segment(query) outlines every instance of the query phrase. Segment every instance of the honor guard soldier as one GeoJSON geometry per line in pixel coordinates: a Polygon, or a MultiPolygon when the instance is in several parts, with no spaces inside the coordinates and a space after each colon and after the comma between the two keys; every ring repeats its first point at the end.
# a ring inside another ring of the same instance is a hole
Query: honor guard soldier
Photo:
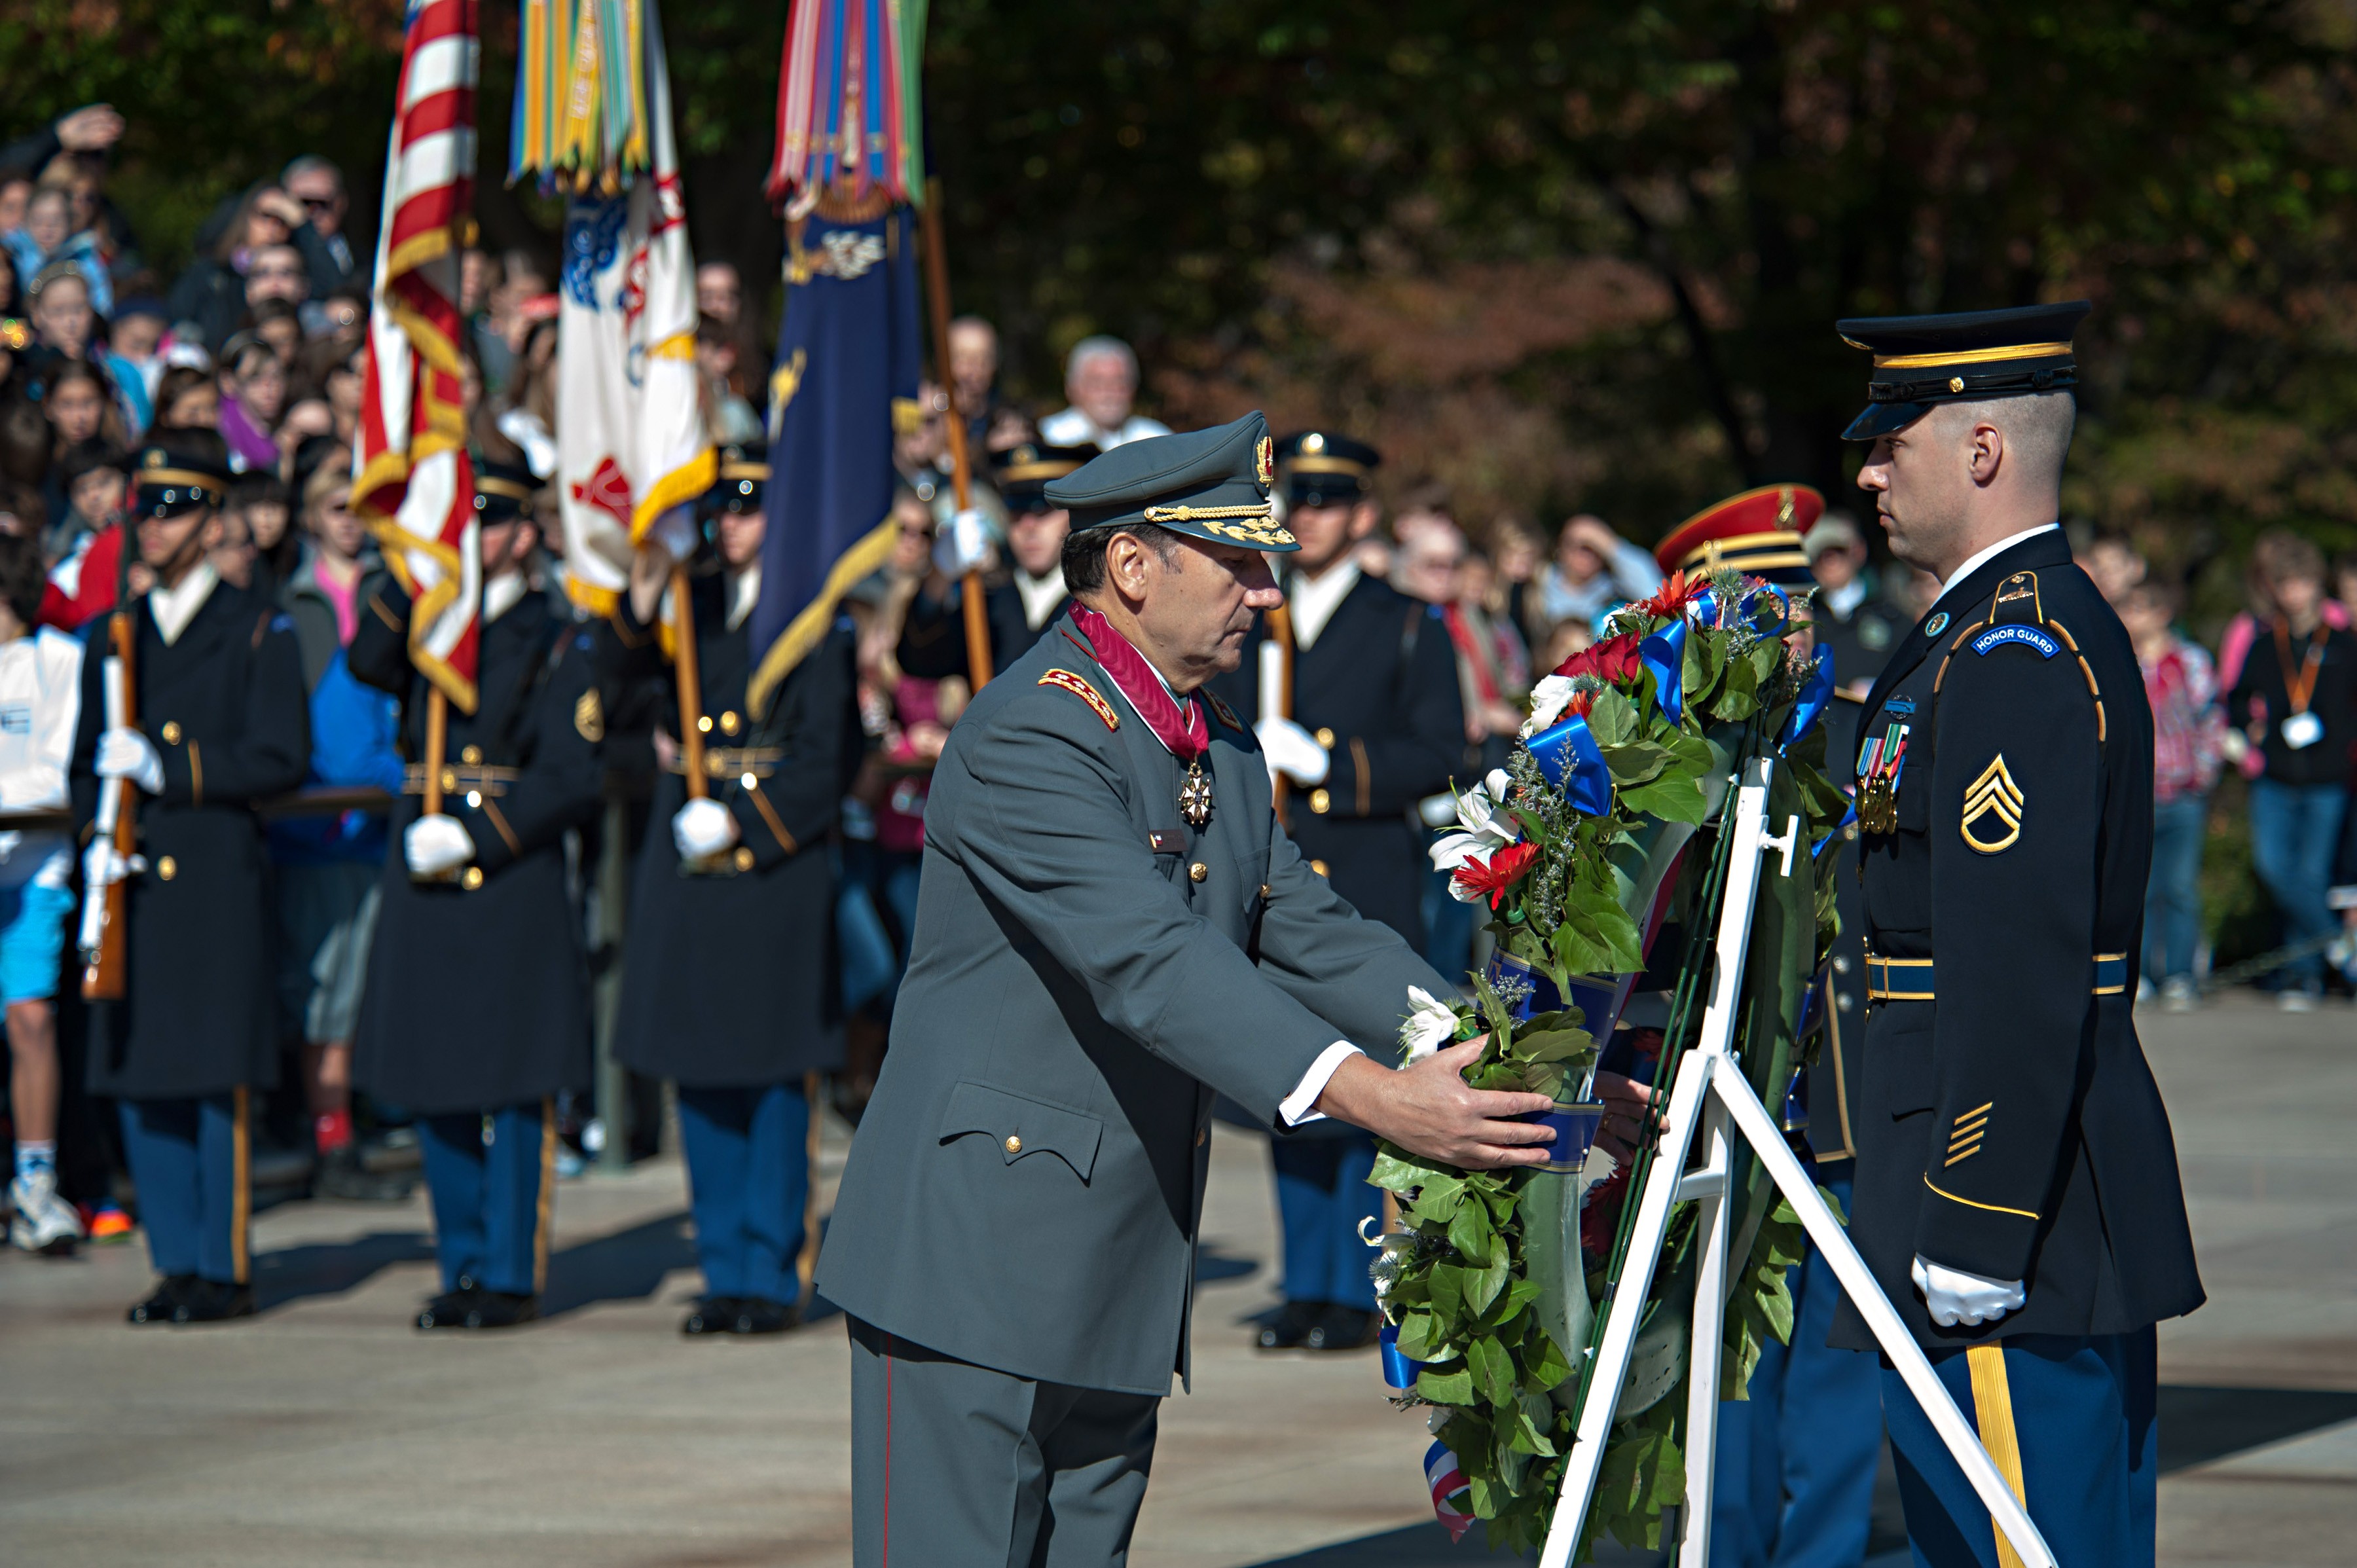
{"type": "MultiPolygon", "coordinates": [[[[603,715],[594,680],[591,635],[529,585],[524,568],[536,535],[528,510],[536,484],[528,469],[478,458],[475,467],[483,576],[476,711],[448,710],[440,812],[424,815],[425,767],[414,761],[397,805],[356,1047],[355,1078],[373,1094],[416,1114],[444,1289],[415,1317],[419,1328],[508,1326],[535,1318],[547,1258],[555,1149],[554,1095],[588,1081],[588,975],[578,910],[567,892],[565,834],[594,818],[601,800],[603,715]]],[[[404,752],[422,759],[434,702],[410,655],[411,595],[389,577],[370,589],[348,657],[354,677],[404,697],[404,752]]]]}
{"type": "MultiPolygon", "coordinates": [[[[1764,1344],[1744,1398],[1719,1408],[1711,1560],[1726,1568],[1768,1568],[1768,1564],[1857,1564],[1865,1561],[1882,1434],[1881,1390],[1875,1358],[1825,1344],[1842,1291],[1824,1256],[1810,1242],[1803,1261],[1787,1272],[1794,1321],[1789,1342],[1764,1344]]],[[[1813,583],[1804,540],[1824,511],[1823,495],[1806,485],[1760,487],[1708,507],[1671,532],[1654,552],[1663,574],[1703,575],[1728,567],[1799,594],[1813,583]]],[[[1848,1208],[1853,1184],[1852,1103],[1862,1059],[1863,968],[1854,893],[1824,983],[1833,993],[1846,985],[1857,994],[1826,1014],[1818,1058],[1796,1082],[1786,1106],[1785,1131],[1803,1136],[1814,1156],[1815,1179],[1848,1208]]],[[[1856,726],[1857,703],[1835,701],[1824,714],[1828,756],[1847,763],[1856,726]]],[[[1847,879],[1855,870],[1855,845],[1845,843],[1843,866],[1835,875],[1847,879]]],[[[1813,603],[1794,613],[1823,630],[1825,624],[1813,603]]],[[[1835,645],[1835,680],[1851,679],[1840,645],[1835,645]]]]}
{"type": "Polygon", "coordinates": [[[1150,1465],[1159,1400],[1185,1369],[1211,1104],[1223,1092],[1274,1133],[1319,1114],[1348,1120],[1427,1155],[1470,1167],[1534,1163],[1536,1126],[1504,1119],[1545,1107],[1541,1096],[1473,1091],[1460,1077],[1475,1049],[1456,1046],[1397,1072],[1359,1053],[1352,1041],[1390,1055],[1412,986],[1447,989],[1398,933],[1354,913],[1275,823],[1265,767],[1251,732],[1225,703],[1200,701],[1202,682],[1238,664],[1254,614],[1280,601],[1264,553],[1296,548],[1269,510],[1270,448],[1258,413],[1221,428],[1128,443],[1049,488],[1073,517],[1062,566],[1077,607],[979,693],[952,732],[933,779],[912,961],[895,1007],[891,1047],[851,1155],[820,1264],[818,1288],[851,1318],[855,1563],[957,1564],[1049,1560],[1071,1568],[1124,1561],[1150,1465]]]}
{"type": "MultiPolygon", "coordinates": [[[[759,448],[726,447],[719,454],[718,482],[706,499],[717,561],[689,577],[699,711],[693,718],[695,751],[682,747],[657,785],[628,921],[617,1052],[637,1072],[674,1079],[705,1296],[681,1325],[687,1335],[776,1333],[798,1322],[811,1171],[805,1150],[813,1108],[805,1085],[841,1065],[842,1023],[836,1004],[834,881],[828,840],[861,753],[851,633],[838,627],[787,675],[764,718],[753,718],[746,696],[755,661],[748,621],[759,593],[767,466],[759,448]],[[684,768],[700,752],[705,788],[690,790],[684,768]]],[[[678,624],[664,590],[672,556],[662,549],[645,549],[614,617],[609,661],[612,682],[660,677],[678,624]]],[[[686,739],[674,689],[665,729],[686,739]]]]}
{"type": "MultiPolygon", "coordinates": [[[[1007,511],[1007,544],[1012,570],[1008,579],[986,589],[985,602],[994,670],[1004,669],[1022,654],[1071,604],[1060,572],[1060,552],[1069,530],[1069,511],[1047,499],[1045,487],[1099,454],[1095,446],[1055,446],[1028,441],[999,456],[993,478],[1007,511]]],[[[963,624],[962,573],[967,563],[952,555],[910,604],[896,655],[905,673],[925,680],[969,674],[963,624]]],[[[955,552],[954,533],[944,533],[940,552],[955,552]]]]}
{"type": "MultiPolygon", "coordinates": [[[[1232,707],[1258,714],[1254,727],[1284,796],[1286,828],[1311,865],[1363,917],[1384,923],[1422,950],[1426,834],[1415,816],[1418,800],[1448,789],[1451,774],[1468,771],[1462,699],[1452,645],[1438,611],[1361,572],[1353,553],[1379,521],[1371,476],[1381,458],[1373,449],[1340,435],[1313,430],[1286,437],[1275,445],[1276,485],[1286,504],[1286,526],[1300,542],[1286,569],[1286,603],[1266,615],[1238,671],[1213,684],[1232,707]],[[1262,647],[1281,650],[1290,686],[1273,711],[1259,712],[1262,647]]],[[[1351,1349],[1370,1343],[1378,1323],[1362,1228],[1381,1216],[1382,1193],[1366,1182],[1376,1151],[1363,1132],[1329,1122],[1271,1146],[1285,1250],[1283,1307],[1256,1335],[1261,1348],[1351,1349]]]]}
{"type": "Polygon", "coordinates": [[[273,918],[259,801],[294,790],[304,779],[309,758],[308,709],[293,626],[268,603],[220,579],[208,556],[220,544],[230,470],[223,441],[210,430],[163,431],[136,456],[133,510],[138,555],[156,577],[153,589],[94,624],[84,665],[71,778],[76,818],[87,832],[97,821],[104,779],[135,791],[136,856],[126,861],[109,836],[93,834],[85,854],[85,885],[93,898],[125,878],[123,952],[128,969],[122,999],[92,1004],[89,1090],[118,1101],[126,1154],[160,1288],[128,1312],[134,1324],[209,1322],[253,1313],[248,1256],[252,1093],[274,1087],[277,1062],[273,918]],[[128,709],[109,704],[109,666],[122,670],[128,709]],[[113,660],[116,618],[128,621],[130,657],[113,660]]]}
{"type": "MultiPolygon", "coordinates": [[[[1857,768],[1869,1009],[1851,1235],[2061,1562],[2147,1565],[2155,1561],[2156,1324],[2202,1303],[2168,1119],[2132,1018],[2152,829],[2152,725],[2132,644],[2056,526],[2060,481],[2074,419],[2072,333],[2090,307],[2080,302],[1970,314],[1841,321],[1843,338],[1875,356],[1868,406],[1844,434],[1872,445],[1860,473],[1898,560],[1940,579],[1938,598],[1899,643],[1867,700],[1857,768]]],[[[1989,1518],[1895,1371],[1883,1371],[1885,1406],[1914,1552],[1935,1568],[2007,1560],[1989,1518]]],[[[1845,1303],[1834,1342],[1871,1349],[1862,1317],[1845,1303]]]]}

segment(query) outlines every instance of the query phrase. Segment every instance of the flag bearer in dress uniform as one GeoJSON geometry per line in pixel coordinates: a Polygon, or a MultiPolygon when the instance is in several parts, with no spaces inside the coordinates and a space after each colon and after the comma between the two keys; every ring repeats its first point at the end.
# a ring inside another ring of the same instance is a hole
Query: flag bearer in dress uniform
{"type": "Polygon", "coordinates": [[[1038,1563],[1077,1568],[1124,1562],[1151,1461],[1160,1400],[1185,1369],[1211,1104],[1222,1091],[1275,1133],[1320,1114],[1351,1121],[1415,1151],[1469,1167],[1534,1163],[1535,1125],[1502,1119],[1545,1108],[1542,1096],[1478,1092],[1462,1081],[1469,1044],[1394,1071],[1355,1047],[1392,1054],[1410,987],[1446,987],[1402,936],[1353,912],[1275,822],[1266,771],[1251,732],[1229,707],[1198,699],[1204,680],[1236,666],[1255,613],[1279,601],[1264,553],[1295,546],[1270,515],[1265,424],[1257,413],[1223,428],[1127,443],[1049,489],[1074,514],[1063,565],[1077,607],[979,693],[950,735],[931,793],[914,956],[894,1011],[892,1045],[854,1145],[821,1262],[817,1285],[851,1320],[855,1563],[958,1568],[1038,1563]]]}
{"type": "MultiPolygon", "coordinates": [[[[416,1316],[419,1328],[508,1326],[535,1318],[548,1251],[555,1144],[554,1096],[589,1078],[588,975],[578,911],[567,893],[565,834],[593,818],[600,802],[603,715],[594,682],[591,635],[528,585],[524,569],[536,534],[528,509],[535,482],[527,469],[476,459],[484,581],[476,712],[448,707],[443,812],[422,815],[423,766],[414,761],[395,817],[356,1047],[356,1079],[372,1093],[416,1113],[444,1288],[416,1316]]],[[[404,697],[404,750],[422,758],[429,703],[426,679],[410,662],[410,596],[390,577],[371,585],[347,658],[356,678],[404,697]]]]}
{"type": "MultiPolygon", "coordinates": [[[[1301,543],[1285,570],[1286,606],[1266,617],[1237,671],[1213,684],[1235,709],[1257,714],[1260,643],[1272,639],[1290,651],[1289,710],[1258,714],[1255,728],[1275,777],[1283,781],[1287,828],[1314,868],[1363,917],[1381,921],[1422,949],[1426,835],[1415,817],[1418,800],[1448,789],[1452,774],[1469,774],[1462,703],[1452,645],[1438,610],[1361,573],[1353,553],[1379,520],[1371,475],[1381,460],[1375,450],[1339,434],[1311,430],[1275,443],[1276,483],[1287,504],[1286,525],[1301,543]]],[[[1378,1326],[1363,1227],[1382,1215],[1382,1192],[1367,1184],[1376,1150],[1362,1132],[1329,1123],[1272,1145],[1285,1252],[1283,1308],[1256,1336],[1262,1348],[1350,1349],[1370,1343],[1378,1326]]]]}
{"type": "MultiPolygon", "coordinates": [[[[1875,1357],[1825,1344],[1842,1292],[1823,1254],[1812,1244],[1785,1279],[1794,1305],[1790,1345],[1771,1341],[1764,1347],[1744,1400],[1723,1402],[1719,1414],[1711,1557],[1717,1568],[1856,1568],[1865,1561],[1882,1434],[1881,1388],[1875,1357]]],[[[1803,1134],[1815,1159],[1815,1177],[1846,1209],[1853,1198],[1854,1104],[1862,1061],[1863,961],[1854,886],[1846,894],[1844,928],[1824,978],[1824,1028],[1819,1056],[1787,1100],[1786,1131],[1803,1134]]],[[[1712,505],[1671,532],[1654,552],[1662,571],[1696,575],[1728,567],[1800,593],[1813,585],[1803,538],[1824,512],[1824,498],[1811,487],[1794,484],[1760,487],[1712,505]]],[[[1837,698],[1824,712],[1827,754],[1844,767],[1854,751],[1857,703],[1837,698]]],[[[1836,875],[1846,887],[1855,878],[1854,841],[1824,852],[1844,856],[1836,875]]],[[[1835,646],[1835,681],[1846,686],[1855,674],[1835,646]]]]}
{"type": "MultiPolygon", "coordinates": [[[[1842,321],[1843,338],[1875,356],[1868,406],[1845,435],[1872,444],[1859,476],[1900,561],[1940,578],[1939,596],[1898,644],[1867,701],[1857,766],[1869,1012],[1851,1232],[1861,1252],[2062,1563],[2149,1564],[2155,1560],[2156,1324],[2202,1303],[2168,1117],[2136,1037],[2132,1013],[2151,832],[2151,723],[2130,640],[2056,527],[2060,479],[2074,418],[2072,332],[2090,307],[2077,302],[1959,315],[1842,321]]],[[[1939,1567],[2010,1562],[1984,1509],[1895,1372],[1883,1372],[1885,1408],[1917,1559],[1939,1567]]],[[[1845,1303],[1834,1343],[1871,1349],[1862,1318],[1845,1303]]]]}
{"type": "MultiPolygon", "coordinates": [[[[748,622],[760,590],[764,485],[770,474],[759,448],[724,447],[707,501],[717,558],[690,579],[702,713],[695,714],[708,793],[691,798],[677,753],[658,785],[630,909],[616,1050],[639,1073],[674,1079],[705,1294],[681,1325],[687,1335],[777,1333],[798,1322],[810,1165],[805,1150],[813,1109],[805,1084],[842,1062],[829,836],[861,753],[851,633],[840,626],[794,668],[758,722],[746,701],[753,658],[748,622]]],[[[659,677],[677,623],[666,608],[670,553],[648,549],[614,617],[608,660],[615,682],[659,677]]],[[[682,735],[676,684],[664,728],[682,735]]]]}
{"type": "MultiPolygon", "coordinates": [[[[1007,551],[1012,570],[1008,579],[987,589],[985,602],[995,670],[1006,668],[1029,648],[1071,603],[1060,572],[1060,552],[1069,530],[1069,511],[1047,499],[1045,487],[1099,454],[1095,446],[1058,446],[1028,441],[995,456],[994,482],[1007,511],[1007,551]]],[[[909,606],[897,657],[905,673],[924,680],[968,674],[959,575],[945,572],[931,576],[909,606]]],[[[945,533],[942,552],[955,552],[954,536],[945,533]]],[[[962,573],[966,563],[952,557],[944,564],[962,573]]]]}
{"type": "Polygon", "coordinates": [[[220,579],[207,557],[219,543],[230,473],[223,442],[211,431],[167,430],[136,456],[134,512],[138,554],[156,577],[153,590],[121,609],[134,623],[130,727],[108,728],[104,675],[112,617],[93,623],[71,771],[75,817],[89,830],[104,778],[121,778],[136,789],[137,857],[126,865],[109,839],[93,838],[84,856],[88,888],[128,876],[125,996],[91,1005],[89,1089],[119,1102],[124,1146],[160,1286],[128,1313],[133,1324],[205,1322],[252,1314],[248,1246],[252,1091],[274,1087],[277,1058],[266,854],[255,803],[299,787],[309,763],[308,708],[293,626],[273,605],[220,579]]]}

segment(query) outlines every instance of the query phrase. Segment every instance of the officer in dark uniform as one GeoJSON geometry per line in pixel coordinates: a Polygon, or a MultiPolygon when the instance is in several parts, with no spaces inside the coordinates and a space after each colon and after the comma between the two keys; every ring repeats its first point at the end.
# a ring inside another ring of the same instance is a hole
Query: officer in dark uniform
{"type": "MultiPolygon", "coordinates": [[[[1842,321],[1844,338],[1876,356],[1868,405],[1845,435],[1873,444],[1860,474],[1899,561],[1941,579],[1937,600],[1898,646],[1867,698],[1856,768],[1870,1006],[1851,1232],[1869,1266],[2062,1563],[2152,1563],[2157,1454],[2155,1324],[2202,1303],[2168,1117],[2137,1040],[2132,1013],[2151,836],[2151,722],[2131,643],[2056,527],[2061,474],[2074,414],[2072,334],[2090,307],[2078,302],[1963,315],[1842,321]]],[[[1937,1568],[1999,1560],[1990,1519],[1895,1372],[1884,1371],[1885,1407],[1915,1552],[1937,1568]]],[[[1874,1344],[1855,1307],[1843,1305],[1833,1341],[1865,1350],[1874,1344]]]]}
{"type": "MultiPolygon", "coordinates": [[[[1471,774],[1455,655],[1438,610],[1361,574],[1353,552],[1379,521],[1371,477],[1381,457],[1368,446],[1332,432],[1310,430],[1275,443],[1276,482],[1300,549],[1286,563],[1285,607],[1271,612],[1248,640],[1240,669],[1211,682],[1215,694],[1257,720],[1254,729],[1284,792],[1286,828],[1309,862],[1361,916],[1385,923],[1421,950],[1426,837],[1415,815],[1419,800],[1448,789],[1452,774],[1471,774]],[[1286,650],[1292,690],[1285,712],[1259,713],[1258,672],[1264,641],[1286,650]]],[[[1285,1305],[1256,1335],[1262,1348],[1346,1349],[1367,1344],[1377,1326],[1363,1225],[1381,1217],[1381,1193],[1365,1183],[1374,1157],[1373,1141],[1359,1130],[1326,1122],[1272,1145],[1285,1249],[1285,1305]]]]}
{"type": "MultiPolygon", "coordinates": [[[[674,1079],[705,1294],[681,1325],[687,1335],[778,1333],[799,1320],[809,1167],[805,1148],[813,1112],[807,1084],[840,1065],[842,1047],[829,838],[860,754],[851,632],[840,626],[794,668],[758,722],[746,701],[754,660],[748,623],[759,592],[767,465],[761,449],[729,447],[720,452],[716,484],[705,503],[715,548],[690,577],[705,792],[689,795],[681,752],[659,781],[632,896],[616,1051],[638,1073],[674,1079]]],[[[668,618],[668,551],[647,550],[611,621],[609,682],[659,680],[670,691],[662,727],[682,736],[677,684],[667,677],[660,618],[668,618]]]]}
{"type": "Polygon", "coordinates": [[[248,1250],[252,1093],[274,1088],[277,1063],[266,855],[255,803],[299,787],[309,763],[308,706],[292,625],[267,602],[219,579],[208,558],[221,538],[218,512],[231,482],[225,446],[215,432],[178,429],[161,433],[135,458],[134,516],[139,557],[156,576],[154,589],[115,612],[133,623],[130,694],[135,727],[108,728],[105,674],[113,616],[94,622],[83,671],[70,784],[77,823],[90,831],[106,777],[136,789],[137,856],[127,865],[109,839],[93,837],[84,856],[87,888],[126,878],[126,990],[122,1001],[94,1003],[90,1013],[89,1090],[118,1100],[127,1157],[160,1286],[127,1314],[133,1324],[210,1322],[253,1313],[248,1250]]]}
{"type": "MultiPolygon", "coordinates": [[[[594,680],[591,636],[529,586],[523,567],[534,543],[529,471],[477,458],[484,585],[475,713],[449,703],[441,813],[423,815],[424,766],[414,761],[394,822],[357,1041],[356,1077],[371,1093],[416,1112],[444,1289],[415,1318],[419,1328],[506,1326],[535,1318],[547,1260],[555,1148],[554,1096],[589,1078],[588,974],[578,913],[567,893],[565,835],[593,819],[600,802],[603,714],[594,680]]],[[[411,595],[389,577],[371,585],[347,657],[356,678],[404,697],[404,749],[422,758],[429,708],[427,679],[410,661],[411,595]]]]}
{"type": "Polygon", "coordinates": [[[1811,608],[1815,642],[1834,649],[1839,687],[1855,702],[1861,702],[1909,623],[1902,613],[1872,596],[1870,582],[1865,572],[1869,554],[1855,523],[1846,516],[1828,512],[1806,532],[1803,545],[1816,585],[1811,608]]]}
{"type": "MultiPolygon", "coordinates": [[[[1070,511],[1049,501],[1045,487],[1099,455],[1093,444],[1062,446],[1027,441],[998,456],[993,479],[1007,511],[1007,545],[1012,571],[1006,580],[986,588],[985,600],[994,671],[1011,665],[1071,604],[1060,571],[1061,548],[1070,528],[1070,511]]],[[[968,674],[961,579],[937,571],[910,602],[896,656],[904,672],[925,680],[968,674]]]]}

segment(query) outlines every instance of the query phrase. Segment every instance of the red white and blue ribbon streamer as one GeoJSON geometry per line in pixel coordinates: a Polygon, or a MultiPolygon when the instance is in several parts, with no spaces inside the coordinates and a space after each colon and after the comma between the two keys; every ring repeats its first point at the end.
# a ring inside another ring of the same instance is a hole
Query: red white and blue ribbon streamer
{"type": "Polygon", "coordinates": [[[903,0],[793,0],[784,46],[778,104],[777,145],[766,187],[770,199],[783,204],[811,199],[831,186],[848,187],[856,199],[879,184],[897,205],[922,201],[922,129],[920,86],[926,6],[903,0]]]}
{"type": "Polygon", "coordinates": [[[1449,1534],[1452,1543],[1460,1542],[1475,1521],[1474,1514],[1458,1506],[1451,1499],[1466,1495],[1468,1484],[1456,1455],[1442,1443],[1436,1441],[1428,1449],[1425,1461],[1426,1475],[1436,1515],[1449,1534]]]}

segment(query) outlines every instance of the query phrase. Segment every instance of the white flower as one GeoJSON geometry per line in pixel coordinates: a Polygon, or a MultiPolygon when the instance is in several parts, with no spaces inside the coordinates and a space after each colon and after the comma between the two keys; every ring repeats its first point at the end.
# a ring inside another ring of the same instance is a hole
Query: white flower
{"type": "Polygon", "coordinates": [[[1453,872],[1475,855],[1485,855],[1521,838],[1519,829],[1502,809],[1511,780],[1504,768],[1493,769],[1484,779],[1456,798],[1459,832],[1446,834],[1432,845],[1429,854],[1436,870],[1453,872]]]}
{"type": "Polygon", "coordinates": [[[1401,1026],[1400,1036],[1406,1063],[1411,1065],[1436,1052],[1451,1039],[1460,1020],[1457,1010],[1418,987],[1410,986],[1407,993],[1412,1008],[1401,1026]]]}
{"type": "Polygon", "coordinates": [[[1539,680],[1532,690],[1533,709],[1530,717],[1522,727],[1520,735],[1526,738],[1552,725],[1568,705],[1575,691],[1573,678],[1551,674],[1539,680]]]}

